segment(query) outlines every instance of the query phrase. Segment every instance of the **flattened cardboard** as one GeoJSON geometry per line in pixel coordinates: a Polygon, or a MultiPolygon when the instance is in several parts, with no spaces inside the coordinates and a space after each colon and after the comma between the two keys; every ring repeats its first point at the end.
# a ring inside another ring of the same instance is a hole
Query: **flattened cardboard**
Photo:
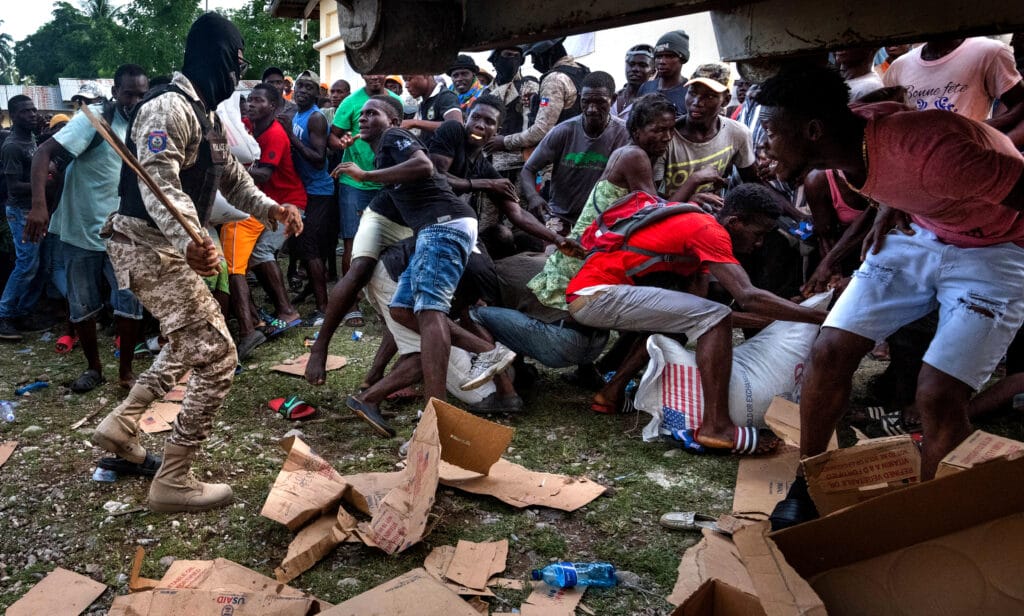
{"type": "Polygon", "coordinates": [[[536,605],[528,603],[523,603],[520,608],[519,616],[574,616],[575,612],[574,609],[559,606],[549,605],[536,605]]]}
{"type": "Polygon", "coordinates": [[[1024,443],[977,430],[943,459],[938,466],[936,477],[941,477],[970,468],[977,464],[1000,457],[1004,457],[1017,452],[1024,451],[1024,443]]]}
{"type": "Polygon", "coordinates": [[[909,435],[868,440],[851,447],[825,453],[803,460],[803,466],[810,494],[820,514],[825,515],[895,490],[903,489],[920,480],[920,452],[909,435]]]}
{"type": "Polygon", "coordinates": [[[285,525],[292,530],[298,530],[307,522],[324,514],[334,514],[347,485],[342,476],[327,462],[311,451],[307,444],[297,437],[290,437],[281,441],[280,445],[288,454],[281,471],[278,475],[261,511],[261,515],[285,525]]]}
{"type": "Polygon", "coordinates": [[[312,567],[341,543],[346,540],[356,527],[356,519],[340,507],[336,515],[325,514],[317,520],[301,529],[289,545],[287,554],[279,567],[275,569],[275,577],[279,582],[287,583],[312,567]]]}
{"type": "MultiPolygon", "coordinates": [[[[585,588],[576,587],[567,589],[563,589],[552,587],[543,582],[532,582],[532,591],[525,601],[523,608],[527,604],[541,608],[546,608],[550,610],[565,610],[567,614],[572,614],[582,598],[585,588]]],[[[535,612],[539,614],[558,614],[562,611],[549,611],[547,612],[535,612]]]]}
{"type": "Polygon", "coordinates": [[[444,461],[457,467],[486,476],[493,464],[499,459],[510,443],[514,433],[513,429],[473,415],[443,401],[432,398],[428,403],[428,407],[433,406],[437,415],[438,432],[444,461]]]}
{"type": "Polygon", "coordinates": [[[48,616],[77,616],[98,598],[106,589],[106,585],[90,578],[59,567],[52,571],[42,580],[30,589],[24,596],[9,607],[6,612],[6,616],[38,616],[44,614],[48,616]]]}
{"type": "Polygon", "coordinates": [[[510,505],[520,508],[538,505],[570,512],[580,508],[602,495],[607,488],[584,477],[574,477],[531,471],[502,457],[490,469],[488,475],[482,476],[442,462],[440,478],[442,484],[468,492],[493,496],[510,505]]]}
{"type": "Polygon", "coordinates": [[[479,543],[460,540],[457,545],[453,558],[445,574],[450,581],[478,590],[484,589],[491,577],[505,570],[508,553],[508,540],[493,542],[479,543]]]}
{"type": "Polygon", "coordinates": [[[805,614],[847,614],[859,606],[863,613],[887,615],[887,602],[896,594],[901,616],[950,616],[954,614],[1015,614],[1024,611],[1024,587],[1019,584],[1024,572],[1024,491],[1015,488],[1024,484],[1024,454],[1014,454],[1008,459],[997,459],[951,475],[893,492],[813,521],[769,535],[755,526],[737,533],[736,542],[768,614],[794,616],[805,614]],[[810,588],[806,580],[812,580],[832,602],[839,592],[844,603],[827,604],[817,595],[812,595],[816,605],[799,606],[781,600],[769,607],[767,589],[810,588]],[[875,590],[852,597],[849,592],[866,577],[875,590]],[[756,561],[757,548],[771,551],[773,558],[756,561]],[[985,595],[965,612],[963,599],[985,595]]]}
{"type": "Polygon", "coordinates": [[[828,616],[823,605],[808,583],[791,567],[777,546],[768,536],[770,526],[768,522],[762,522],[742,529],[733,536],[734,542],[749,573],[757,595],[764,610],[769,616],[828,616]]]}
{"type": "MultiPolygon", "coordinates": [[[[300,377],[304,377],[306,366],[310,357],[310,353],[307,353],[287,363],[282,363],[271,367],[271,370],[285,374],[300,377]]],[[[328,372],[340,369],[347,364],[347,358],[342,356],[328,355],[325,370],[328,372]]]]}
{"type": "Polygon", "coordinates": [[[176,589],[156,589],[151,592],[151,599],[148,611],[139,616],[172,616],[185,613],[190,616],[220,616],[227,614],[234,616],[261,616],[267,614],[273,614],[277,616],[305,616],[312,612],[314,601],[309,597],[284,596],[271,594],[236,592],[221,590],[176,589]]]}
{"type": "Polygon", "coordinates": [[[432,550],[424,560],[424,568],[430,576],[447,586],[451,590],[461,596],[495,596],[493,592],[486,588],[482,589],[476,589],[449,581],[446,576],[455,554],[456,546],[438,546],[432,550]]]}
{"type": "Polygon", "coordinates": [[[478,612],[465,601],[432,577],[423,568],[418,568],[367,591],[322,613],[322,616],[478,616],[478,612]]]}
{"type": "Polygon", "coordinates": [[[516,590],[522,590],[524,586],[522,581],[517,579],[503,578],[493,578],[487,582],[488,587],[505,589],[516,590]]]}
{"type": "Polygon", "coordinates": [[[401,473],[395,472],[374,472],[343,476],[349,488],[344,495],[345,501],[351,504],[359,511],[370,516],[375,514],[380,503],[389,492],[402,482],[401,473]]]}
{"type": "Polygon", "coordinates": [[[489,612],[490,604],[479,596],[475,596],[465,600],[468,604],[480,614],[487,615],[489,612]]]}
{"type": "Polygon", "coordinates": [[[707,529],[703,529],[703,538],[684,553],[679,566],[677,582],[671,594],[667,597],[667,601],[675,606],[685,604],[699,589],[710,581],[717,579],[747,594],[755,594],[753,583],[736,547],[730,539],[707,529]]]}
{"type": "Polygon", "coordinates": [[[669,616],[765,616],[765,612],[756,596],[742,591],[727,583],[717,579],[710,579],[705,582],[682,604],[673,611],[669,616]]]}
{"type": "MultiPolygon", "coordinates": [[[[800,416],[798,404],[778,396],[773,399],[766,412],[764,419],[769,428],[789,446],[799,448],[800,442],[800,416]]],[[[833,432],[827,451],[838,449],[838,443],[837,434],[833,432]]]]}
{"type": "Polygon", "coordinates": [[[182,404],[174,402],[167,402],[155,401],[144,412],[139,421],[139,426],[144,432],[152,434],[171,430],[174,421],[180,412],[182,404]]]}
{"type": "Polygon", "coordinates": [[[778,502],[784,498],[795,476],[800,463],[799,450],[785,445],[776,455],[765,457],[742,457],[739,463],[732,512],[734,516],[758,520],[766,520],[778,502]]]}
{"type": "Polygon", "coordinates": [[[6,441],[1,443],[0,444],[0,467],[2,467],[14,452],[17,447],[19,441],[6,441]]]}

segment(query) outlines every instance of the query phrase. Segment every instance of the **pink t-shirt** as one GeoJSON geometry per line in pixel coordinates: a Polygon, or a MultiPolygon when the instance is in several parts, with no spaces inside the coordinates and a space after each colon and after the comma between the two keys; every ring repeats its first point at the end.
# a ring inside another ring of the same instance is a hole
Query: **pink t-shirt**
{"type": "Polygon", "coordinates": [[[1016,69],[1012,52],[1008,46],[998,41],[982,37],[967,39],[951,53],[937,60],[927,61],[921,58],[922,45],[895,60],[883,76],[885,86],[904,86],[908,89],[907,102],[918,110],[937,109],[952,111],[980,122],[989,118],[993,101],[1021,80],[1021,76],[1016,69]]]}
{"type": "Polygon", "coordinates": [[[853,107],[854,112],[868,119],[865,134],[868,156],[868,176],[860,192],[879,202],[911,214],[914,222],[936,234],[940,240],[955,246],[969,248],[1012,242],[1024,246],[1024,214],[1001,204],[1024,172],[1024,159],[1005,135],[983,123],[972,121],[958,115],[934,110],[915,112],[895,103],[878,103],[853,107]]]}

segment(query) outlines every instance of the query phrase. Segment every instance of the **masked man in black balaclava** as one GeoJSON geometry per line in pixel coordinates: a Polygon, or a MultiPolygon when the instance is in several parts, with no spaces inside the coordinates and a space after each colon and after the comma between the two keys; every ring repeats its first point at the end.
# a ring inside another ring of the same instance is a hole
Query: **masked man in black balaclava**
{"type": "Polygon", "coordinates": [[[206,13],[196,20],[188,33],[183,69],[175,73],[170,85],[153,88],[136,108],[129,123],[127,144],[161,190],[203,241],[191,241],[189,234],[127,166],[122,167],[120,187],[121,204],[102,229],[119,288],[129,288],[159,321],[162,336],[169,340],[149,369],[140,375],[124,401],[100,423],[92,442],[117,456],[100,461],[125,473],[155,475],[149,490],[149,507],[155,511],[201,511],[225,506],[233,500],[230,485],[201,483],[190,470],[201,443],[208,437],[214,418],[230,388],[237,363],[236,351],[219,306],[202,278],[221,274],[221,258],[204,228],[218,188],[230,203],[268,225],[285,224],[290,235],[302,233],[301,213],[291,204],[277,204],[257,189],[247,171],[232,157],[213,109],[233,92],[246,66],[241,35],[232,23],[216,13],[206,13]],[[160,399],[190,370],[185,397],[164,448],[162,461],[140,445],[138,419],[151,402],[160,399]]]}

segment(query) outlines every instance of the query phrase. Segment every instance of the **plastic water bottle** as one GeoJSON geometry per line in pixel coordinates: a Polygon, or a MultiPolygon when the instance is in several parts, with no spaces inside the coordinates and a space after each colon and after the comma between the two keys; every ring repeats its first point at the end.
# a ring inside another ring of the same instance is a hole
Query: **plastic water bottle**
{"type": "Polygon", "coordinates": [[[5,422],[10,423],[16,420],[14,409],[15,403],[5,400],[0,402],[0,412],[5,422]]]}
{"type": "Polygon", "coordinates": [[[615,569],[612,564],[605,562],[582,563],[558,562],[547,566],[539,570],[533,570],[531,574],[533,580],[542,580],[550,586],[561,588],[571,588],[577,586],[612,587],[616,585],[615,569]]]}

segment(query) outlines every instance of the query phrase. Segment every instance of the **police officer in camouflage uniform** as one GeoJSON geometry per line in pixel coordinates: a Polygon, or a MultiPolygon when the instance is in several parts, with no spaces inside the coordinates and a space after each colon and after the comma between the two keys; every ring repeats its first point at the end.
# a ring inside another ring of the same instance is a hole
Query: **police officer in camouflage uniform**
{"type": "Polygon", "coordinates": [[[125,400],[101,422],[93,438],[94,443],[124,459],[124,463],[149,472],[159,466],[149,491],[149,506],[156,511],[200,511],[225,506],[233,500],[230,485],[200,483],[189,470],[200,445],[209,435],[213,418],[230,389],[236,365],[236,350],[219,307],[201,277],[217,272],[220,258],[212,241],[203,231],[218,187],[230,203],[269,225],[285,223],[290,234],[302,233],[302,221],[294,205],[279,205],[258,190],[245,170],[231,155],[213,110],[232,93],[245,67],[242,36],[231,22],[215,13],[206,13],[194,23],[188,35],[182,72],[175,74],[169,86],[154,88],[137,107],[128,130],[129,144],[161,190],[205,240],[200,245],[192,241],[187,233],[126,165],[121,171],[121,204],[103,230],[119,287],[130,289],[160,322],[161,334],[169,340],[149,369],[141,375],[125,400]],[[143,448],[138,440],[138,419],[150,403],[166,394],[189,369],[191,374],[183,404],[164,449],[162,462],[143,448]]]}

